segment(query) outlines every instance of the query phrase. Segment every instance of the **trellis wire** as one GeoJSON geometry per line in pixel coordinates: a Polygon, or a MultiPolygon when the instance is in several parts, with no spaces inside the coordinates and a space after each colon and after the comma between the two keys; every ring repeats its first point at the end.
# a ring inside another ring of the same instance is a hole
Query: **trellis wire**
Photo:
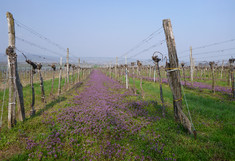
{"type": "Polygon", "coordinates": [[[5,80],[4,84],[5,84],[4,88],[3,99],[1,108],[1,112],[0,123],[0,129],[2,127],[2,123],[3,109],[5,100],[6,86],[8,85],[6,85],[8,74],[8,70],[9,70],[7,65],[6,75],[5,76],[5,80]]]}

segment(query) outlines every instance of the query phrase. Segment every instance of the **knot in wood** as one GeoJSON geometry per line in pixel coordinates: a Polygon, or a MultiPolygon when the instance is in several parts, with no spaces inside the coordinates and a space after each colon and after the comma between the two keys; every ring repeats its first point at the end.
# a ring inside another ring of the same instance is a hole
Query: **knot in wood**
{"type": "Polygon", "coordinates": [[[209,65],[212,66],[216,63],[213,62],[209,62],[209,65]]]}
{"type": "Polygon", "coordinates": [[[76,66],[73,64],[72,66],[73,70],[74,70],[76,66]]]}
{"type": "Polygon", "coordinates": [[[138,60],[137,59],[137,64],[138,66],[142,66],[142,63],[138,60]]]}
{"type": "Polygon", "coordinates": [[[155,62],[157,62],[161,61],[160,57],[159,59],[158,56],[152,56],[152,60],[155,62]]]}
{"type": "Polygon", "coordinates": [[[52,65],[51,66],[54,71],[56,70],[56,65],[54,64],[52,65]]]}
{"type": "Polygon", "coordinates": [[[185,64],[183,63],[181,63],[181,65],[183,68],[185,64]]]}
{"type": "Polygon", "coordinates": [[[6,49],[6,55],[10,56],[11,57],[17,56],[16,55],[16,53],[14,53],[14,48],[10,46],[6,49]]]}
{"type": "Polygon", "coordinates": [[[37,69],[40,70],[41,70],[42,66],[42,64],[40,63],[37,64],[37,69]]]}
{"type": "Polygon", "coordinates": [[[135,64],[135,62],[131,62],[131,66],[134,66],[135,64]]]}
{"type": "Polygon", "coordinates": [[[27,59],[26,62],[32,66],[33,68],[34,71],[37,67],[37,65],[33,62],[32,61],[27,59]]]}

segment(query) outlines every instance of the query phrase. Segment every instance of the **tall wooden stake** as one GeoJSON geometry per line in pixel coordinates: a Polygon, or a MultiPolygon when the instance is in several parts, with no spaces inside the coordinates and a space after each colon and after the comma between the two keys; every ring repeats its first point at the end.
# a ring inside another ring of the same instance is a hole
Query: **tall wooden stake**
{"type": "Polygon", "coordinates": [[[154,82],[156,82],[156,66],[154,66],[154,82]]]}
{"type": "Polygon", "coordinates": [[[8,114],[8,127],[9,129],[13,127],[16,123],[15,111],[16,101],[16,86],[15,81],[16,77],[15,72],[15,68],[16,54],[11,46],[9,46],[6,51],[6,55],[8,56],[8,61],[9,77],[8,81],[9,91],[9,97],[8,114]]]}
{"type": "Polygon", "coordinates": [[[69,48],[67,48],[67,52],[66,63],[67,64],[66,67],[67,71],[66,69],[67,80],[68,87],[69,85],[69,48]]]}
{"type": "Polygon", "coordinates": [[[132,74],[133,84],[133,88],[135,95],[136,93],[135,80],[135,68],[134,70],[135,66],[134,68],[135,64],[134,62],[131,63],[132,69],[132,74]]]}
{"type": "Polygon", "coordinates": [[[44,87],[43,78],[41,72],[42,64],[40,63],[36,65],[38,66],[37,67],[40,79],[41,95],[41,102],[46,103],[45,94],[44,87]]]}
{"type": "Polygon", "coordinates": [[[59,78],[58,91],[58,95],[62,94],[61,93],[61,87],[62,73],[62,56],[60,59],[60,65],[59,78]]]}
{"type": "Polygon", "coordinates": [[[194,67],[193,62],[192,51],[192,47],[190,47],[190,74],[191,84],[193,87],[193,81],[194,67]]]}
{"type": "Polygon", "coordinates": [[[125,57],[125,69],[126,83],[126,89],[128,89],[128,71],[127,66],[128,68],[127,63],[127,57],[125,57]]]}
{"type": "Polygon", "coordinates": [[[222,61],[221,72],[221,79],[223,79],[223,70],[224,64],[224,60],[222,61]]]}
{"type": "Polygon", "coordinates": [[[209,62],[210,68],[211,68],[212,76],[212,92],[215,93],[215,83],[214,70],[214,64],[216,63],[212,62],[209,62]]]}
{"type": "Polygon", "coordinates": [[[56,68],[55,64],[51,64],[53,65],[50,65],[52,69],[52,79],[51,90],[50,95],[53,95],[54,88],[54,84],[55,72],[56,68]]]}
{"type": "Polygon", "coordinates": [[[234,69],[233,64],[235,60],[235,59],[231,59],[233,58],[229,59],[230,67],[230,75],[232,86],[232,94],[234,99],[235,97],[235,85],[234,82],[235,84],[234,77],[233,67],[234,69]]]}
{"type": "Polygon", "coordinates": [[[172,91],[173,95],[174,112],[176,121],[178,121],[187,129],[189,133],[193,133],[192,132],[191,126],[192,127],[191,123],[185,114],[183,113],[182,108],[182,98],[181,89],[180,74],[177,55],[176,46],[172,29],[171,22],[169,19],[165,19],[164,21],[163,19],[163,26],[165,33],[166,40],[168,49],[169,63],[167,63],[168,73],[168,81],[172,91]]]}
{"type": "Polygon", "coordinates": [[[184,86],[186,86],[186,79],[184,67],[184,65],[186,64],[182,63],[181,64],[183,70],[184,82],[184,86]]]}
{"type": "Polygon", "coordinates": [[[162,103],[162,116],[165,117],[165,108],[163,95],[162,84],[161,73],[160,75],[159,61],[161,61],[161,59],[156,56],[152,56],[152,58],[154,61],[156,65],[158,72],[159,81],[160,87],[160,96],[162,103]]]}
{"type": "Polygon", "coordinates": [[[30,82],[32,90],[32,99],[31,108],[30,115],[32,116],[36,113],[34,105],[35,105],[35,93],[33,81],[33,75],[35,74],[35,70],[37,67],[37,65],[33,62],[29,60],[26,60],[27,63],[31,65],[30,81],[30,82]]]}
{"type": "Polygon", "coordinates": [[[6,54],[8,54],[8,58],[9,78],[9,95],[8,122],[8,128],[11,128],[16,122],[15,108],[16,106],[16,98],[18,103],[18,105],[17,103],[18,109],[18,115],[19,121],[23,121],[25,118],[24,102],[23,97],[23,88],[21,83],[20,80],[17,67],[17,56],[15,52],[15,29],[13,15],[9,12],[7,12],[6,15],[8,23],[8,38],[9,42],[8,46],[11,48],[8,48],[6,54]]]}
{"type": "Polygon", "coordinates": [[[145,94],[142,86],[142,81],[143,79],[141,74],[142,64],[139,60],[137,60],[138,70],[139,74],[137,75],[139,75],[140,83],[141,94],[143,99],[145,98],[145,94]]]}
{"type": "Polygon", "coordinates": [[[80,57],[78,60],[78,82],[80,82],[80,57]]]}
{"type": "Polygon", "coordinates": [[[116,57],[115,72],[115,79],[117,79],[117,69],[118,61],[118,57],[116,57]]]}

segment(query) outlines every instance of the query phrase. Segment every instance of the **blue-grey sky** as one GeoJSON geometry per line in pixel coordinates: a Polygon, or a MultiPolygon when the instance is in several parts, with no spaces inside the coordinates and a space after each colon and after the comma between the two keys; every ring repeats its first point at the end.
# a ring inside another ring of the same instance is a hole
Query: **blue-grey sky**
{"type": "MultiPolygon", "coordinates": [[[[171,19],[173,30],[175,37],[178,54],[180,61],[188,61],[189,51],[181,52],[189,49],[190,46],[195,47],[223,41],[235,39],[235,0],[144,0],[54,0],[0,0],[0,53],[4,53],[8,44],[6,12],[11,12],[16,20],[33,29],[44,36],[66,48],[68,47],[73,56],[80,57],[112,57],[121,56],[155,31],[162,27],[162,19],[171,19]]],[[[55,45],[39,38],[26,30],[21,26],[16,26],[16,36],[20,38],[16,40],[16,45],[17,49],[25,51],[30,58],[30,53],[37,55],[54,56],[56,55],[46,51],[35,47],[21,41],[23,39],[57,52],[65,56],[66,52],[58,49],[55,45]]],[[[225,49],[235,48],[235,41],[196,50],[192,52],[199,55],[195,56],[196,61],[227,59],[232,56],[235,57],[235,50],[233,49],[220,52],[210,53],[210,52],[225,49]],[[209,52],[205,56],[202,52],[209,52]]],[[[154,35],[150,40],[128,54],[127,58],[137,54],[133,59],[149,59],[154,51],[159,51],[167,56],[167,51],[165,42],[161,45],[151,48],[151,47],[165,39],[164,33],[161,28],[159,33],[154,35]]]]}

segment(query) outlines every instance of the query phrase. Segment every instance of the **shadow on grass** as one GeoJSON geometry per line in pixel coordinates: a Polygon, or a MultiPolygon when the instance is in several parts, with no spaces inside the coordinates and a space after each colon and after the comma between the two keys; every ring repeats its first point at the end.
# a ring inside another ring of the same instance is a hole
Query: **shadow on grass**
{"type": "Polygon", "coordinates": [[[45,106],[45,108],[41,109],[37,112],[36,113],[36,114],[25,120],[29,120],[39,116],[45,111],[49,110],[51,108],[55,105],[66,100],[67,98],[63,96],[62,97],[58,97],[58,98],[52,101],[45,106]]]}

